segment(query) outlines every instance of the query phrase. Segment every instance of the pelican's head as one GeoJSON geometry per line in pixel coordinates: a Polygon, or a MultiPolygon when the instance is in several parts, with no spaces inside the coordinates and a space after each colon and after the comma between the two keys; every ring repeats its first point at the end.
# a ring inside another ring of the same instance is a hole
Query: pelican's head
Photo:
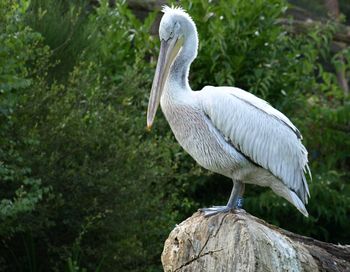
{"type": "Polygon", "coordinates": [[[171,67],[181,52],[182,57],[189,63],[196,57],[198,45],[197,31],[194,23],[191,17],[181,8],[171,8],[165,5],[162,10],[164,14],[161,20],[159,28],[159,35],[161,43],[160,52],[158,59],[156,70],[152,86],[148,108],[147,117],[147,127],[150,129],[153,123],[154,119],[164,87],[169,75],[171,67]],[[191,43],[187,50],[183,48],[190,42],[191,43]]]}

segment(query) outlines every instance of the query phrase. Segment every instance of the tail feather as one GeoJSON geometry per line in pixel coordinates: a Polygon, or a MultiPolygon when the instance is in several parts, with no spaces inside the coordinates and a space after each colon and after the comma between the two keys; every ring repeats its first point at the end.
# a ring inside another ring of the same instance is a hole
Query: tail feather
{"type": "Polygon", "coordinates": [[[309,215],[304,204],[301,200],[297,195],[297,194],[292,191],[290,191],[290,197],[288,200],[306,217],[309,215]]]}
{"type": "Polygon", "coordinates": [[[306,209],[305,205],[299,196],[295,192],[290,189],[283,183],[279,180],[275,178],[275,182],[271,182],[270,187],[277,195],[281,196],[291,203],[292,204],[306,217],[308,217],[308,213],[306,209]]]}
{"type": "Polygon", "coordinates": [[[296,191],[295,191],[298,196],[303,203],[306,204],[308,203],[308,200],[310,196],[310,194],[306,178],[303,172],[301,172],[301,180],[302,182],[300,188],[296,191]]]}

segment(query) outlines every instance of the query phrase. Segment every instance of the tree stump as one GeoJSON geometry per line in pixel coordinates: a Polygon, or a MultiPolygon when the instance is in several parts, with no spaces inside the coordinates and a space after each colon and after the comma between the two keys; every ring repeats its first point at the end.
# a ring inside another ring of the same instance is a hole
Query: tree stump
{"type": "Polygon", "coordinates": [[[219,214],[209,217],[204,217],[202,213],[198,212],[177,226],[170,234],[165,243],[162,255],[162,263],[165,272],[184,271],[188,272],[245,271],[350,271],[350,246],[344,246],[325,243],[317,240],[292,233],[269,224],[247,213],[243,209],[232,213],[219,214]]]}

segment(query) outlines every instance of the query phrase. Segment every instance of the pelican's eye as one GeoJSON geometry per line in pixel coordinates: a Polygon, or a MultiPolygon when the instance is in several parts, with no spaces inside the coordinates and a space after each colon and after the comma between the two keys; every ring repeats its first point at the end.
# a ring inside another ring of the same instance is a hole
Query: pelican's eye
{"type": "Polygon", "coordinates": [[[174,32],[179,33],[180,31],[180,29],[181,27],[179,22],[176,22],[174,26],[174,32]]]}

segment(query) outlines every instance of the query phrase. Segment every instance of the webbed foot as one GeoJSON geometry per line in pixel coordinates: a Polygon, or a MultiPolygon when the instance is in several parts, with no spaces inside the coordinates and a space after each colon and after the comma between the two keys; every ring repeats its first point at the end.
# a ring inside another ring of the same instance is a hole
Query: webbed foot
{"type": "Polygon", "coordinates": [[[198,210],[201,212],[203,212],[205,217],[207,217],[218,214],[219,213],[225,213],[232,212],[236,209],[242,209],[243,207],[244,200],[242,197],[238,197],[236,204],[234,207],[228,205],[226,206],[215,206],[208,208],[202,208],[198,210]]]}
{"type": "Polygon", "coordinates": [[[205,217],[207,217],[220,213],[225,213],[233,211],[234,209],[230,207],[226,206],[212,206],[214,207],[206,208],[202,208],[198,210],[201,212],[203,212],[205,217]]]}

